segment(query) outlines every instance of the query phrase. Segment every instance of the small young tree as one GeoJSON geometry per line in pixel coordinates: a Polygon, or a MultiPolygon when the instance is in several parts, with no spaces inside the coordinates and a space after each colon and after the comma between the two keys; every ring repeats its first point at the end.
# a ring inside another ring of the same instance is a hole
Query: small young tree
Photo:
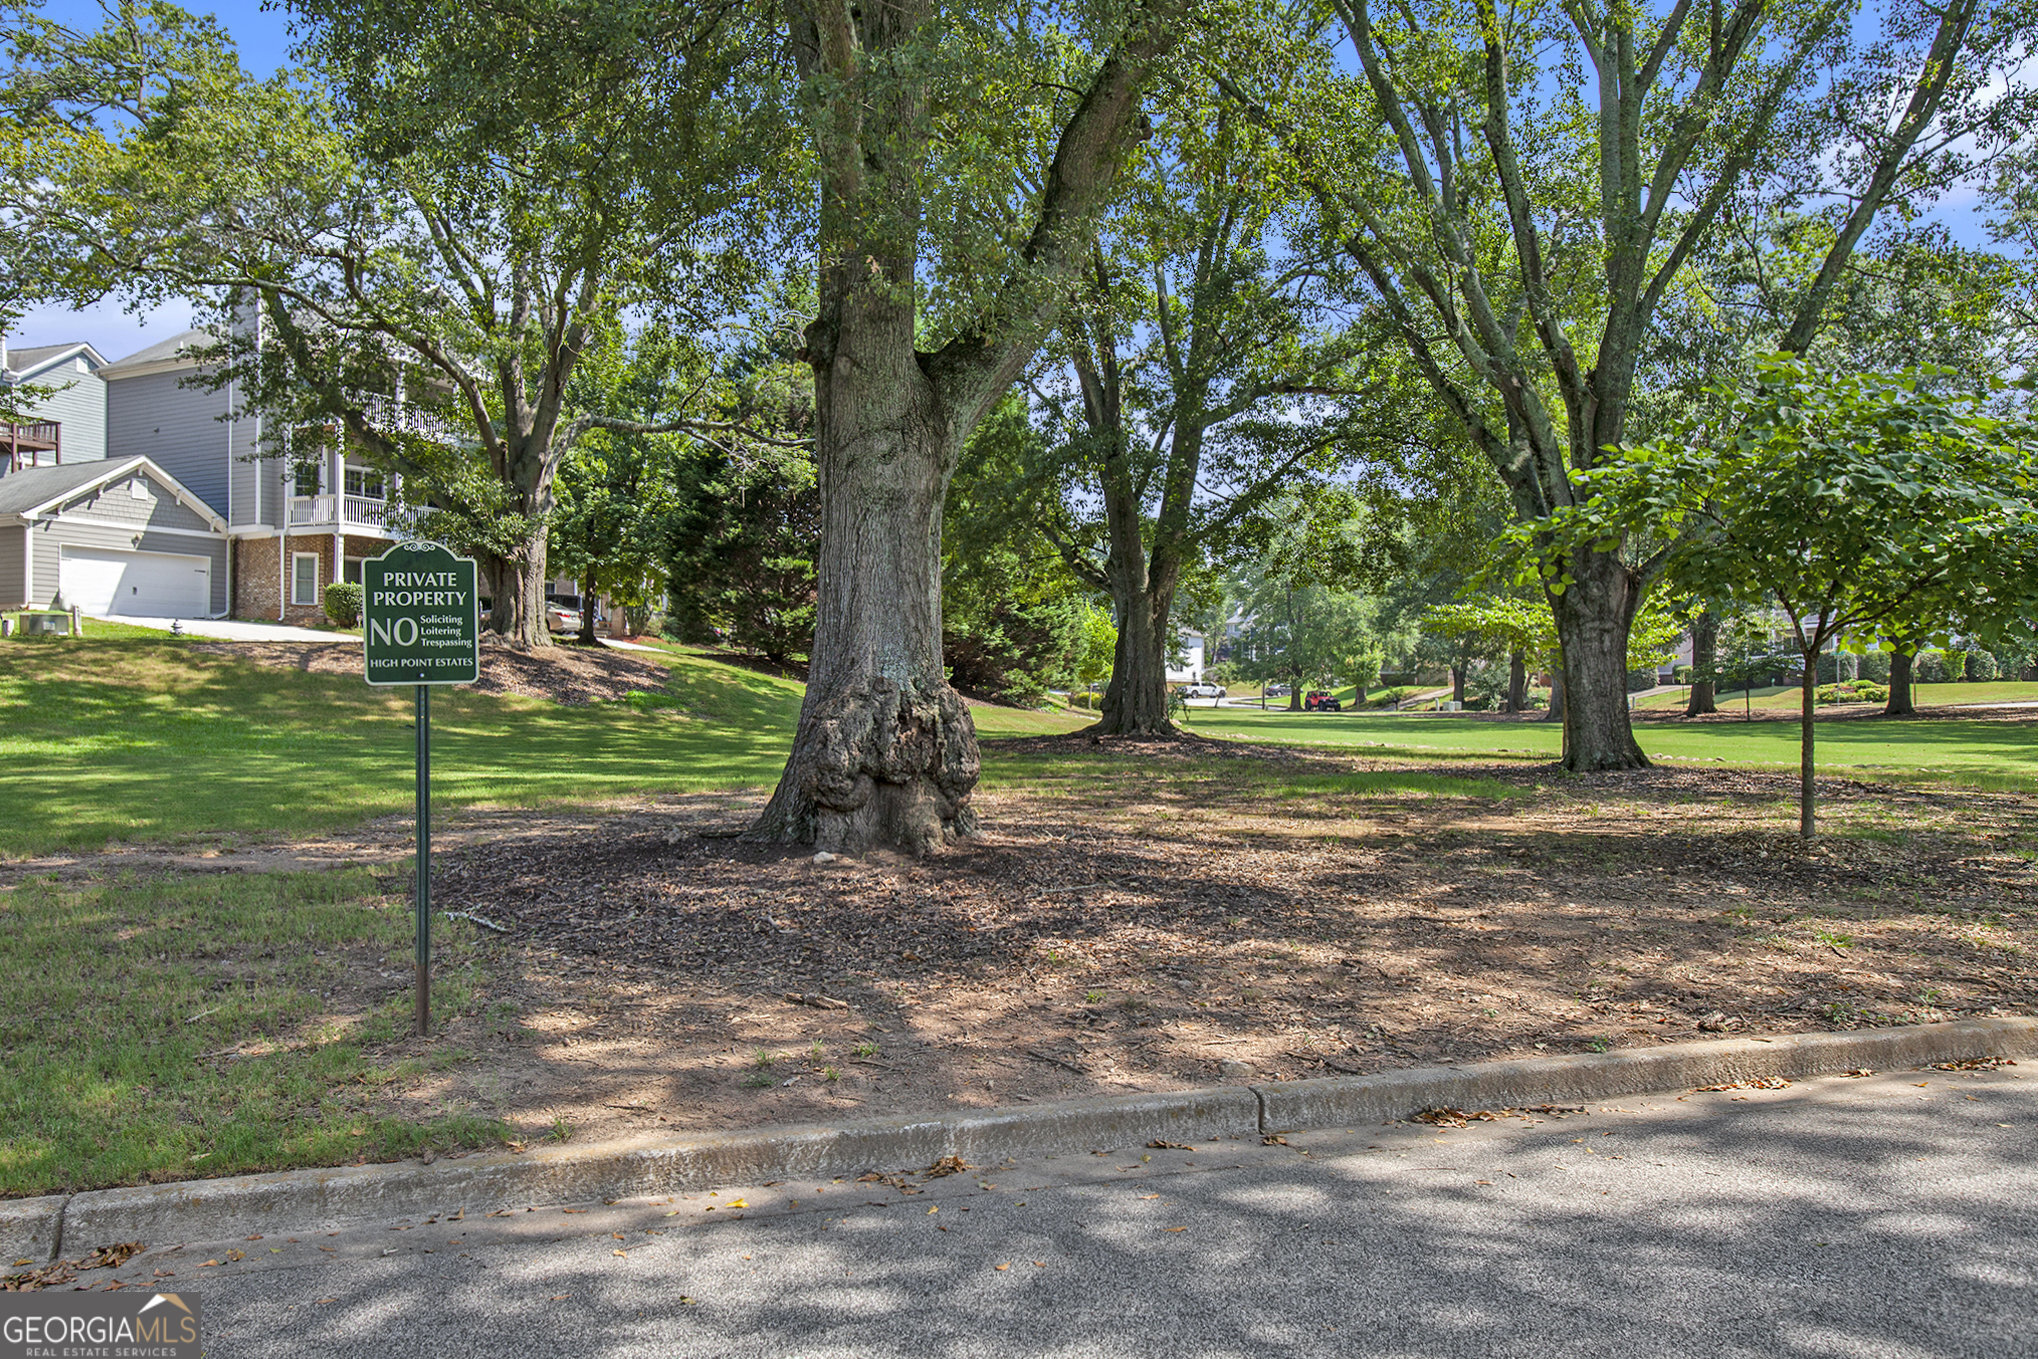
{"type": "Polygon", "coordinates": [[[1896,376],[1822,370],[1801,359],[1779,356],[1761,361],[1755,382],[1728,392],[1705,422],[1614,457],[1588,478],[1592,499],[1556,518],[1557,538],[1576,547],[1625,533],[1652,532],[1667,540],[1662,568],[1670,579],[1703,598],[1733,597],[1774,607],[1786,622],[1801,665],[1801,835],[1815,834],[1815,697],[1818,653],[1837,640],[1858,646],[1880,633],[1950,622],[1974,637],[1998,631],[2038,599],[2038,438],[2030,427],[1990,416],[1978,397],[1945,390],[1951,372],[1928,368],[1896,376]]]}

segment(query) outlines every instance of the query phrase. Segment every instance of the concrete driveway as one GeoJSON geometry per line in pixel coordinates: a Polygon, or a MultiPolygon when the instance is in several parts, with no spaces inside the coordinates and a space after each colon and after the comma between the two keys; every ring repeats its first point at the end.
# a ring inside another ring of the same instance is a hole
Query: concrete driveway
{"type": "MultiPolygon", "coordinates": [[[[185,619],[122,616],[108,620],[131,625],[170,631],[174,623],[185,635],[215,640],[238,641],[359,641],[344,634],[285,625],[220,619],[185,619]]],[[[88,623],[86,635],[91,635],[88,623]]]]}

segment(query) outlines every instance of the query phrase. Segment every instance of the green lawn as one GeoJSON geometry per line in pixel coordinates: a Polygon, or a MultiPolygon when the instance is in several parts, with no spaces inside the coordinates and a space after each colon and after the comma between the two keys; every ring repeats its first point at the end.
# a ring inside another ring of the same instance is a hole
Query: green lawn
{"type": "MultiPolygon", "coordinates": [[[[1191,712],[1189,727],[1199,733],[1254,741],[1373,748],[1380,752],[1434,757],[1513,756],[1549,760],[1562,752],[1559,724],[1537,721],[1496,721],[1467,716],[1411,713],[1282,714],[1200,709],[1191,712]]],[[[1827,721],[1819,726],[1819,764],[1824,771],[1981,780],[2025,787],[2038,782],[2038,724],[1928,718],[1918,720],[1827,721]]],[[[1757,721],[1750,723],[1638,723],[1638,738],[1647,754],[1668,761],[1705,761],[1747,766],[1796,766],[1799,732],[1794,720],[1757,721]]]]}
{"type": "MultiPolygon", "coordinates": [[[[413,797],[412,700],[408,691],[371,690],[359,679],[256,666],[139,629],[108,635],[95,623],[85,639],[0,642],[0,800],[10,811],[0,826],[0,854],[24,855],[124,840],[172,839],[215,832],[294,832],[333,827],[409,808],[413,797]]],[[[438,805],[545,805],[647,792],[764,787],[775,781],[790,743],[802,691],[798,684],[682,652],[645,653],[671,670],[665,692],[570,708],[543,700],[442,689],[433,696],[434,790],[438,805]]],[[[1082,726],[1084,718],[981,707],[973,715],[985,736],[1033,734],[1082,726]]]]}
{"type": "MultiPolygon", "coordinates": [[[[383,897],[366,870],[327,873],[188,876],[75,885],[31,880],[0,898],[0,1106],[0,1197],[409,1156],[430,1148],[498,1144],[510,1134],[505,1124],[455,1108],[398,1117],[377,1105],[384,1090],[410,1086],[463,1054],[441,1043],[419,1057],[395,1048],[411,1024],[410,914],[403,896],[383,897]],[[361,999],[363,977],[382,998],[342,1015],[335,987],[361,999]]],[[[474,1001],[471,926],[445,921],[435,939],[434,1016],[448,1020],[474,1001]]]]}
{"type": "MultiPolygon", "coordinates": [[[[2038,702],[2038,682],[1994,681],[1914,685],[1914,702],[1921,706],[2038,702]]],[[[1800,689],[1796,685],[1781,687],[1757,687],[1749,693],[1749,706],[1758,712],[1766,709],[1798,711],[1800,689]]],[[[1688,700],[1688,690],[1681,689],[1638,700],[1637,706],[1655,710],[1681,711],[1688,700]]],[[[1724,710],[1740,710],[1743,706],[1743,691],[1737,689],[1718,695],[1717,703],[1724,710]]]]}

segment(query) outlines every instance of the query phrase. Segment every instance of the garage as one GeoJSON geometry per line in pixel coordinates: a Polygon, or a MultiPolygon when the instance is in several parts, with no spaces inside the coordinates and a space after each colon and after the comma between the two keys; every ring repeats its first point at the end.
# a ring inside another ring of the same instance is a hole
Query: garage
{"type": "Polygon", "coordinates": [[[119,551],[66,546],[61,550],[60,587],[64,599],[90,616],[121,615],[152,617],[197,617],[211,613],[211,565],[207,557],[133,551],[119,551]]]}

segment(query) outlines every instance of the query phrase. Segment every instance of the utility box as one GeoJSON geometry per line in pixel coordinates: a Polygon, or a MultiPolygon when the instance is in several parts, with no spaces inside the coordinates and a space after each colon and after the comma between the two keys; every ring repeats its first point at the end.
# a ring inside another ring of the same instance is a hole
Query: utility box
{"type": "Polygon", "coordinates": [[[71,617],[66,613],[29,613],[22,616],[22,632],[29,636],[68,636],[71,630],[71,617]]]}

